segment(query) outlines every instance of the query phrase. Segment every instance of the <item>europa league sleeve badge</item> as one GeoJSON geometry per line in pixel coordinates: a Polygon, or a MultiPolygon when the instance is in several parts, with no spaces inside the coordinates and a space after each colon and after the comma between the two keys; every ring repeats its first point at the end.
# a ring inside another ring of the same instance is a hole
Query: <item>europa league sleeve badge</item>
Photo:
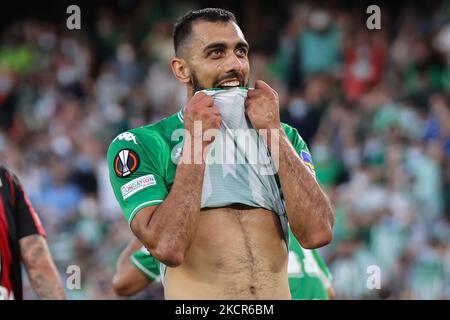
{"type": "Polygon", "coordinates": [[[135,172],[139,167],[140,162],[139,157],[136,152],[130,149],[121,149],[117,154],[114,159],[114,169],[117,176],[121,178],[125,178],[135,172]]]}

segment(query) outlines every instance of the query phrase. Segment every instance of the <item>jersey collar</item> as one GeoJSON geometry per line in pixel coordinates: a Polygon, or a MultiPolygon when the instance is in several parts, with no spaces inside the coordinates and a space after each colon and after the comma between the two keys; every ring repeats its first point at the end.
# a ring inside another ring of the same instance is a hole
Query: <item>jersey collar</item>
{"type": "Polygon", "coordinates": [[[179,119],[183,124],[184,120],[184,105],[177,114],[177,115],[179,119]]]}

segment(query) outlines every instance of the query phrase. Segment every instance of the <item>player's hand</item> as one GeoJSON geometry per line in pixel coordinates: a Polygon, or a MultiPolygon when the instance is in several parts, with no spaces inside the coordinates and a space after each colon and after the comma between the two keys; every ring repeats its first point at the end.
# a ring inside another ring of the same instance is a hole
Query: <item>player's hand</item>
{"type": "Polygon", "coordinates": [[[255,89],[249,90],[246,98],[245,105],[246,113],[255,129],[267,129],[267,130],[280,128],[279,103],[278,93],[262,80],[255,81],[255,89]]]}
{"type": "Polygon", "coordinates": [[[202,146],[204,150],[214,141],[214,131],[219,129],[221,122],[221,116],[218,108],[214,104],[213,98],[202,92],[200,92],[192,97],[185,106],[184,115],[184,122],[185,128],[190,135],[191,139],[191,143],[195,143],[202,146]]]}

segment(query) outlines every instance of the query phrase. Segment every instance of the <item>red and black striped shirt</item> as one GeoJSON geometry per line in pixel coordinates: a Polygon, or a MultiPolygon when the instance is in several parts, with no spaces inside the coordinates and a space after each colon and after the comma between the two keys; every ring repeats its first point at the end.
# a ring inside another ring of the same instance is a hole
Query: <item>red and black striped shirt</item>
{"type": "Polygon", "coordinates": [[[0,166],[0,299],[22,299],[21,256],[20,252],[19,239],[30,235],[39,234],[45,237],[45,232],[38,216],[32,206],[19,181],[15,175],[2,166],[0,166]]]}

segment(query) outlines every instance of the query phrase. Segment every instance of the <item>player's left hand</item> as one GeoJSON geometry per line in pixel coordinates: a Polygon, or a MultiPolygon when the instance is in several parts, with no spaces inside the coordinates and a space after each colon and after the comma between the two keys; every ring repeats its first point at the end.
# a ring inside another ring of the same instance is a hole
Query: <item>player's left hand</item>
{"type": "Polygon", "coordinates": [[[267,129],[267,130],[280,128],[279,103],[278,93],[262,80],[257,80],[255,83],[255,89],[249,90],[246,98],[245,105],[246,113],[255,129],[267,129]]]}

